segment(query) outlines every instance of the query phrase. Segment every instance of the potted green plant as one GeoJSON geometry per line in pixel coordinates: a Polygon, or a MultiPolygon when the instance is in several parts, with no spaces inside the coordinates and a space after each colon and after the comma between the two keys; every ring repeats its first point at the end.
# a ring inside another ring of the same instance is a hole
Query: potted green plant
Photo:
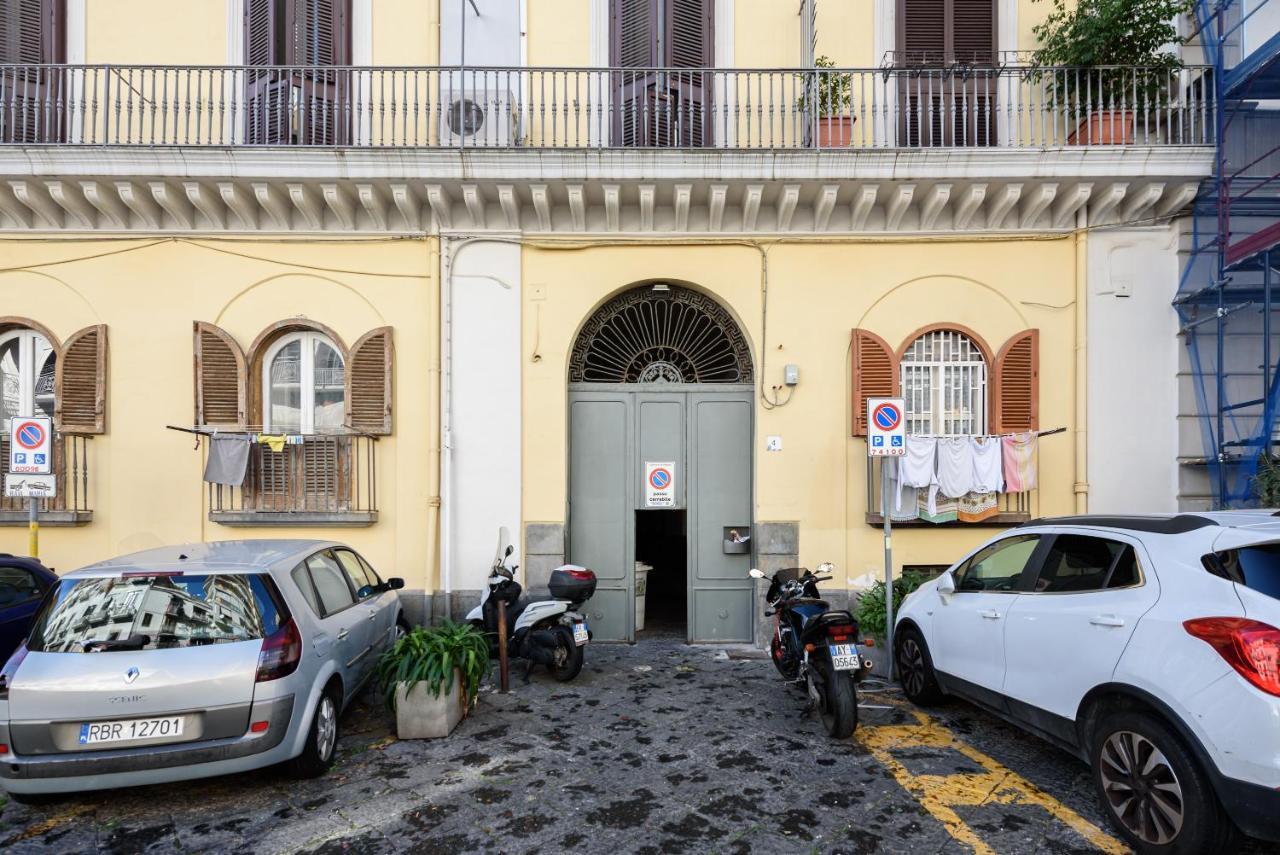
{"type": "Polygon", "coordinates": [[[1066,138],[1069,145],[1103,145],[1132,143],[1138,109],[1152,111],[1168,101],[1170,87],[1183,63],[1176,50],[1185,40],[1179,36],[1173,22],[1192,7],[1192,0],[1051,0],[1053,9],[1042,22],[1032,28],[1040,46],[1033,54],[1033,79],[1045,82],[1050,101],[1078,126],[1066,138]]]}
{"type": "Polygon", "coordinates": [[[375,675],[389,709],[396,714],[397,735],[400,739],[446,737],[474,707],[480,683],[490,668],[490,655],[488,641],[482,632],[471,625],[445,621],[440,627],[417,627],[402,636],[381,656],[375,667],[375,675]]]}
{"type": "Polygon", "coordinates": [[[852,143],[854,118],[850,110],[852,81],[849,73],[828,70],[835,68],[835,62],[826,56],[819,56],[814,63],[815,71],[808,76],[805,94],[799,98],[801,109],[809,114],[811,102],[816,110],[817,132],[817,144],[819,148],[846,147],[852,143]]]}

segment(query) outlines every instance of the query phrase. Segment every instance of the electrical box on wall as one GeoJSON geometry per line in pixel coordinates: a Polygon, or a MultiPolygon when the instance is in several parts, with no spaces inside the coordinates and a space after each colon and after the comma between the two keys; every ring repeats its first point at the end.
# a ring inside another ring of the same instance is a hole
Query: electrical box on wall
{"type": "Polygon", "coordinates": [[[784,383],[788,386],[796,386],[799,381],[799,369],[797,364],[787,364],[784,368],[784,383]]]}

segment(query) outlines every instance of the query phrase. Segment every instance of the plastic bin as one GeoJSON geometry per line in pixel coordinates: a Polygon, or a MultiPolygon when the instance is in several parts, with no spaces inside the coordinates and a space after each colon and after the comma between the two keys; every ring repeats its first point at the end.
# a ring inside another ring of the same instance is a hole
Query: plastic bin
{"type": "Polygon", "coordinates": [[[647,577],[652,567],[642,562],[636,562],[635,567],[635,627],[637,632],[644,630],[645,620],[645,605],[647,589],[647,577]]]}

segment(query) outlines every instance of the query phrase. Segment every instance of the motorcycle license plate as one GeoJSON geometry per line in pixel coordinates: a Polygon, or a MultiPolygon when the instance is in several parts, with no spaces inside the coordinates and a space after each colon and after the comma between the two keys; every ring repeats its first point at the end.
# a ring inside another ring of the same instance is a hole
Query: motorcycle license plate
{"type": "Polygon", "coordinates": [[[857,670],[861,668],[861,661],[856,644],[830,644],[829,650],[834,670],[838,671],[857,670]]]}
{"type": "Polygon", "coordinates": [[[589,638],[588,625],[584,620],[583,622],[575,623],[573,627],[574,641],[577,646],[582,646],[587,644],[589,638]]]}

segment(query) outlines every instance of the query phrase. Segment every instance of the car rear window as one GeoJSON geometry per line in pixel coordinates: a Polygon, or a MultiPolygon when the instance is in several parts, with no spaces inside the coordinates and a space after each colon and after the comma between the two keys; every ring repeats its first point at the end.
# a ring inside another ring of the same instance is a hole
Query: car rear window
{"type": "Polygon", "coordinates": [[[1204,564],[1210,572],[1276,599],[1280,599],[1280,543],[1273,543],[1222,551],[1205,556],[1204,564]]]}
{"type": "Polygon", "coordinates": [[[154,573],[127,573],[121,576],[61,580],[33,626],[28,645],[31,650],[74,653],[171,649],[260,639],[276,630],[288,617],[271,582],[260,574],[221,574],[193,575],[154,573]]]}

